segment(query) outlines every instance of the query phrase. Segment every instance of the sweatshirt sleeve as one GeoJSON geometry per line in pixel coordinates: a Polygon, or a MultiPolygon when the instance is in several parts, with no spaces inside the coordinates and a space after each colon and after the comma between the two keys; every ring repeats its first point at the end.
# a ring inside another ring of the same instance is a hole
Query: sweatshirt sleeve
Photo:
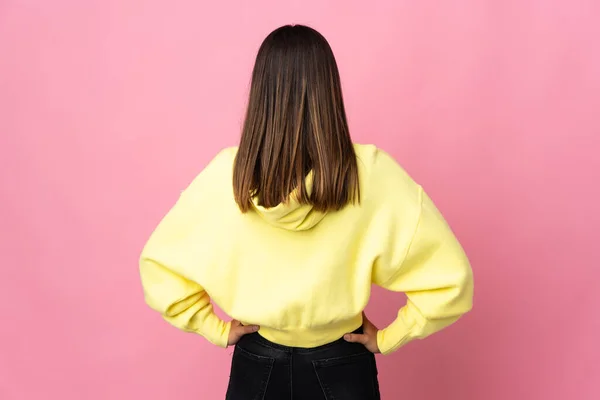
{"type": "Polygon", "coordinates": [[[230,324],[223,321],[214,313],[210,297],[201,285],[185,276],[180,271],[185,270],[184,265],[189,262],[190,244],[188,240],[188,233],[197,226],[200,221],[194,221],[187,211],[197,199],[184,191],[176,204],[163,219],[153,233],[142,251],[139,265],[142,284],[146,303],[154,310],[161,314],[166,321],[183,331],[196,333],[202,336],[212,343],[221,347],[227,347],[230,324]]]}
{"type": "MultiPolygon", "coordinates": [[[[414,232],[408,241],[390,241],[390,252],[402,253],[403,257],[396,256],[384,257],[374,266],[374,283],[392,291],[405,293],[407,297],[407,304],[400,309],[396,320],[386,328],[378,332],[377,340],[380,351],[384,354],[391,353],[414,339],[422,339],[452,324],[472,308],[473,288],[473,278],[470,264],[461,246],[441,214],[422,188],[418,186],[418,217],[414,225],[414,232]],[[385,262],[384,260],[401,260],[398,264],[385,262]]],[[[401,226],[403,222],[397,222],[396,226],[401,226]]],[[[397,237],[404,236],[398,233],[397,237]]]]}

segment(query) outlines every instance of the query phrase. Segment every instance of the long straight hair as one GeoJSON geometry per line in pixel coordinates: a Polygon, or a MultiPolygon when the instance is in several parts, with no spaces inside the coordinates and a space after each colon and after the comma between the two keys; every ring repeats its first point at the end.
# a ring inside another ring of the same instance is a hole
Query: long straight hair
{"type": "Polygon", "coordinates": [[[287,201],[292,193],[301,204],[309,204],[319,211],[339,210],[348,204],[358,202],[360,197],[358,171],[356,156],[350,136],[342,94],[339,72],[334,55],[326,39],[314,29],[300,25],[286,25],[275,30],[264,40],[258,52],[253,72],[248,105],[239,147],[234,165],[233,186],[235,199],[241,211],[246,212],[251,209],[253,197],[257,199],[259,205],[269,209],[287,201]],[[307,174],[312,174],[313,185],[309,195],[306,184],[307,174]]]}

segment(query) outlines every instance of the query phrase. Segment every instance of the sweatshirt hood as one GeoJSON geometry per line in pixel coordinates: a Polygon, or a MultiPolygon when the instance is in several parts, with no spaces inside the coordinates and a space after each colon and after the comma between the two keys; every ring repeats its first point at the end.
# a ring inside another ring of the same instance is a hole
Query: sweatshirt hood
{"type": "MultiPolygon", "coordinates": [[[[290,195],[286,203],[281,203],[274,207],[268,208],[259,205],[258,197],[252,197],[252,203],[255,210],[265,221],[274,226],[291,231],[302,231],[311,229],[315,226],[325,217],[326,213],[315,210],[311,204],[300,204],[297,198],[298,189],[295,189],[290,195]]],[[[309,195],[312,193],[313,185],[313,176],[312,172],[307,175],[305,182],[306,188],[309,195]]]]}

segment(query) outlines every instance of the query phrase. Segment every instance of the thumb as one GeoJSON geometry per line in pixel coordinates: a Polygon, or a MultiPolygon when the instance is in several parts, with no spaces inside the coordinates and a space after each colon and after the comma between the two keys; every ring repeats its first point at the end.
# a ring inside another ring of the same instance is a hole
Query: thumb
{"type": "Polygon", "coordinates": [[[348,334],[344,335],[344,340],[348,341],[346,342],[357,343],[366,344],[368,340],[367,336],[363,334],[348,334]]]}
{"type": "Polygon", "coordinates": [[[259,330],[259,326],[255,325],[250,325],[246,326],[240,326],[239,329],[239,334],[241,335],[250,334],[258,331],[259,330]]]}

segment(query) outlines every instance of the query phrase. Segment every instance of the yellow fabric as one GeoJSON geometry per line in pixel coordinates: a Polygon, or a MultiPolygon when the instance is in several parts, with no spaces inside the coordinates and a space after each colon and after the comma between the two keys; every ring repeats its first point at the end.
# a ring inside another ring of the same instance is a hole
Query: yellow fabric
{"type": "MultiPolygon", "coordinates": [[[[340,211],[324,214],[298,203],[293,196],[284,204],[266,210],[255,203],[252,211],[242,215],[233,199],[232,176],[235,147],[222,151],[189,186],[152,234],[141,255],[140,270],[146,301],[170,323],[183,330],[198,333],[216,345],[226,347],[230,324],[223,321],[214,313],[211,300],[230,316],[247,324],[261,325],[259,333],[267,339],[283,345],[299,347],[315,347],[338,339],[362,325],[362,312],[368,302],[372,283],[405,294],[409,300],[399,311],[397,319],[378,334],[378,345],[383,354],[388,354],[414,339],[423,338],[451,324],[472,308],[473,276],[467,257],[451,230],[429,197],[389,155],[373,146],[355,145],[358,160],[361,195],[361,204],[349,205],[340,211]]],[[[308,175],[307,190],[311,191],[312,175],[308,175]]]]}

